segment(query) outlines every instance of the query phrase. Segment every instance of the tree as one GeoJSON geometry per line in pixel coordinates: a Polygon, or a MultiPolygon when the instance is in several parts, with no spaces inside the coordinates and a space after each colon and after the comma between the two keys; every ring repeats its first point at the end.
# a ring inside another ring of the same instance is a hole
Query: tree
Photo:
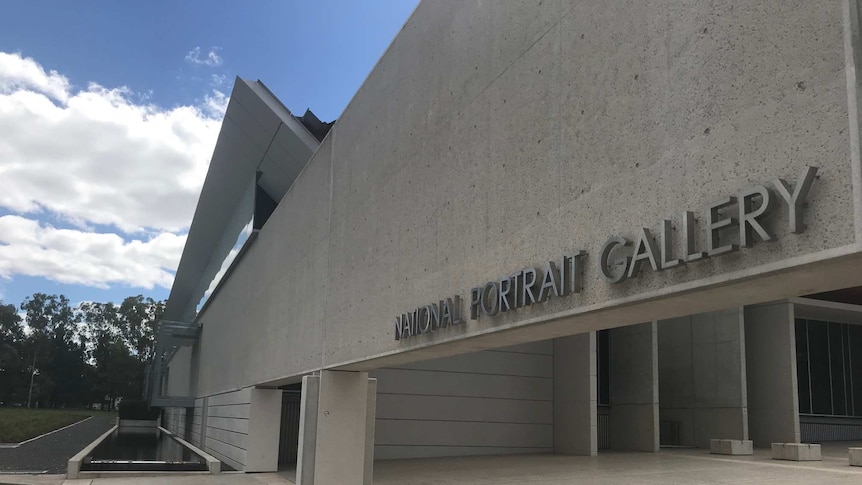
{"type": "Polygon", "coordinates": [[[5,305],[0,302],[0,402],[7,403],[17,400],[20,396],[26,370],[22,364],[21,351],[25,336],[21,323],[21,318],[17,313],[14,305],[5,305]]]}
{"type": "Polygon", "coordinates": [[[146,362],[151,359],[154,351],[155,325],[164,313],[164,302],[158,302],[149,297],[145,298],[141,295],[133,297],[127,297],[121,304],[118,310],[119,318],[119,330],[125,342],[140,362],[146,362]]]}
{"type": "Polygon", "coordinates": [[[94,368],[93,378],[96,380],[92,386],[101,397],[108,396],[113,399],[119,397],[138,398],[142,395],[144,379],[144,368],[154,351],[155,324],[164,312],[164,303],[140,295],[133,297],[126,297],[118,307],[112,303],[85,303],[78,307],[84,322],[82,331],[88,338],[89,362],[94,368]]]}
{"type": "Polygon", "coordinates": [[[20,307],[25,313],[25,319],[32,332],[27,339],[28,358],[35,361],[39,372],[35,380],[34,398],[44,406],[59,407],[80,404],[84,398],[82,391],[86,370],[84,359],[85,342],[79,332],[78,324],[81,320],[80,314],[72,308],[65,296],[49,295],[42,293],[36,293],[24,300],[20,307]]]}

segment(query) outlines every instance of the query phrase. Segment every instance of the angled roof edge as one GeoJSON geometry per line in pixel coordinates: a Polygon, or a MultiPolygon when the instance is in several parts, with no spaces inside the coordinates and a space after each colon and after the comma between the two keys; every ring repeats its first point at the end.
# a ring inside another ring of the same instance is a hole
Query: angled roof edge
{"type": "MultiPolygon", "coordinates": [[[[239,231],[236,226],[238,218],[234,216],[240,208],[250,185],[256,180],[256,175],[265,160],[286,165],[292,159],[293,172],[300,163],[303,168],[319,145],[316,137],[259,81],[249,81],[237,77],[229,101],[204,183],[198,201],[167,303],[164,318],[169,320],[190,321],[194,319],[197,304],[235,242],[239,231]],[[289,139],[288,147],[281,145],[279,154],[269,154],[270,149],[279,131],[289,139]]],[[[280,185],[293,183],[290,173],[278,173],[280,185]]],[[[277,168],[269,168],[275,173],[277,168]]]]}

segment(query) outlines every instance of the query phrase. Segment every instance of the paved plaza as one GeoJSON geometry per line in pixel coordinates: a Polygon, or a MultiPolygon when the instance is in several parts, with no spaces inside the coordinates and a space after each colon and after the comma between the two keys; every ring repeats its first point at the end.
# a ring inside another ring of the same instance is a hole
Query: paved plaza
{"type": "MultiPolygon", "coordinates": [[[[704,450],[686,449],[665,449],[656,454],[643,453],[605,452],[596,457],[584,457],[553,455],[527,455],[380,461],[375,464],[375,485],[478,485],[505,484],[556,485],[588,484],[592,485],[617,484],[733,484],[737,483],[794,484],[826,483],[833,484],[862,484],[862,468],[848,466],[847,447],[858,443],[832,443],[823,446],[823,462],[793,462],[772,460],[769,450],[757,449],[754,456],[736,457],[713,455],[704,450]]],[[[216,475],[197,474],[184,476],[166,475],[135,477],[110,477],[67,480],[61,475],[20,476],[0,475],[0,484],[9,483],[35,485],[140,485],[156,483],[170,485],[228,485],[290,484],[292,473],[284,472],[255,474],[227,473],[216,475]]]]}

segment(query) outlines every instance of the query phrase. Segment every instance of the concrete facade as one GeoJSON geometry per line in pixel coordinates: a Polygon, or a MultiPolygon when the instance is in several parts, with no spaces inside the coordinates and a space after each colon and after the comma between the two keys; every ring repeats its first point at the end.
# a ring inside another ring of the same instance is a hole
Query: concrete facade
{"type": "MultiPolygon", "coordinates": [[[[657,452],[663,429],[675,429],[677,444],[708,448],[710,439],[753,440],[755,447],[800,442],[793,304],[788,298],[861,285],[862,202],[856,65],[861,47],[857,0],[712,2],[464,1],[422,1],[328,134],[316,145],[264,85],[239,80],[203,192],[213,194],[249,174],[261,171],[277,208],[249,240],[198,314],[186,315],[200,286],[191,268],[212,268],[221,251],[195,242],[186,248],[165,318],[190,319],[202,325],[196,345],[172,353],[166,386],[170,395],[193,397],[195,406],[183,423],[192,441],[238,470],[261,471],[278,468],[278,423],[286,419],[278,403],[281,386],[303,387],[296,469],[302,483],[368,483],[374,459],[536,452],[595,455],[602,437],[612,449],[657,452]],[[396,318],[455,295],[464,322],[396,339],[396,318]],[[524,267],[541,275],[570,275],[546,300],[512,305],[497,290],[513,272],[525,281],[524,267]],[[596,330],[610,329],[608,403],[600,403],[596,330]],[[509,311],[486,311],[471,319],[473,288],[509,311]],[[628,243],[610,250],[607,265],[602,250],[616,236],[628,243]],[[607,414],[607,426],[599,425],[598,406],[607,414]],[[808,167],[817,167],[817,178],[805,180],[808,167]],[[228,155],[243,159],[226,169],[228,155]],[[290,165],[290,177],[272,178],[290,165]],[[631,277],[612,284],[621,271],[631,277]]],[[[218,210],[209,207],[189,235],[206,240],[206,227],[217,229],[218,210]]]]}

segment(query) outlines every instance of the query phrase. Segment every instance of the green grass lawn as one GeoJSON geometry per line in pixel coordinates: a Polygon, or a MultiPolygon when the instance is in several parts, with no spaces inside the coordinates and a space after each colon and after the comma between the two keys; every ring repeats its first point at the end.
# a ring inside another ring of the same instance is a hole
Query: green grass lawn
{"type": "Polygon", "coordinates": [[[0,408],[0,443],[17,443],[79,421],[91,415],[105,415],[110,413],[87,410],[49,409],[5,408],[0,408]]]}

